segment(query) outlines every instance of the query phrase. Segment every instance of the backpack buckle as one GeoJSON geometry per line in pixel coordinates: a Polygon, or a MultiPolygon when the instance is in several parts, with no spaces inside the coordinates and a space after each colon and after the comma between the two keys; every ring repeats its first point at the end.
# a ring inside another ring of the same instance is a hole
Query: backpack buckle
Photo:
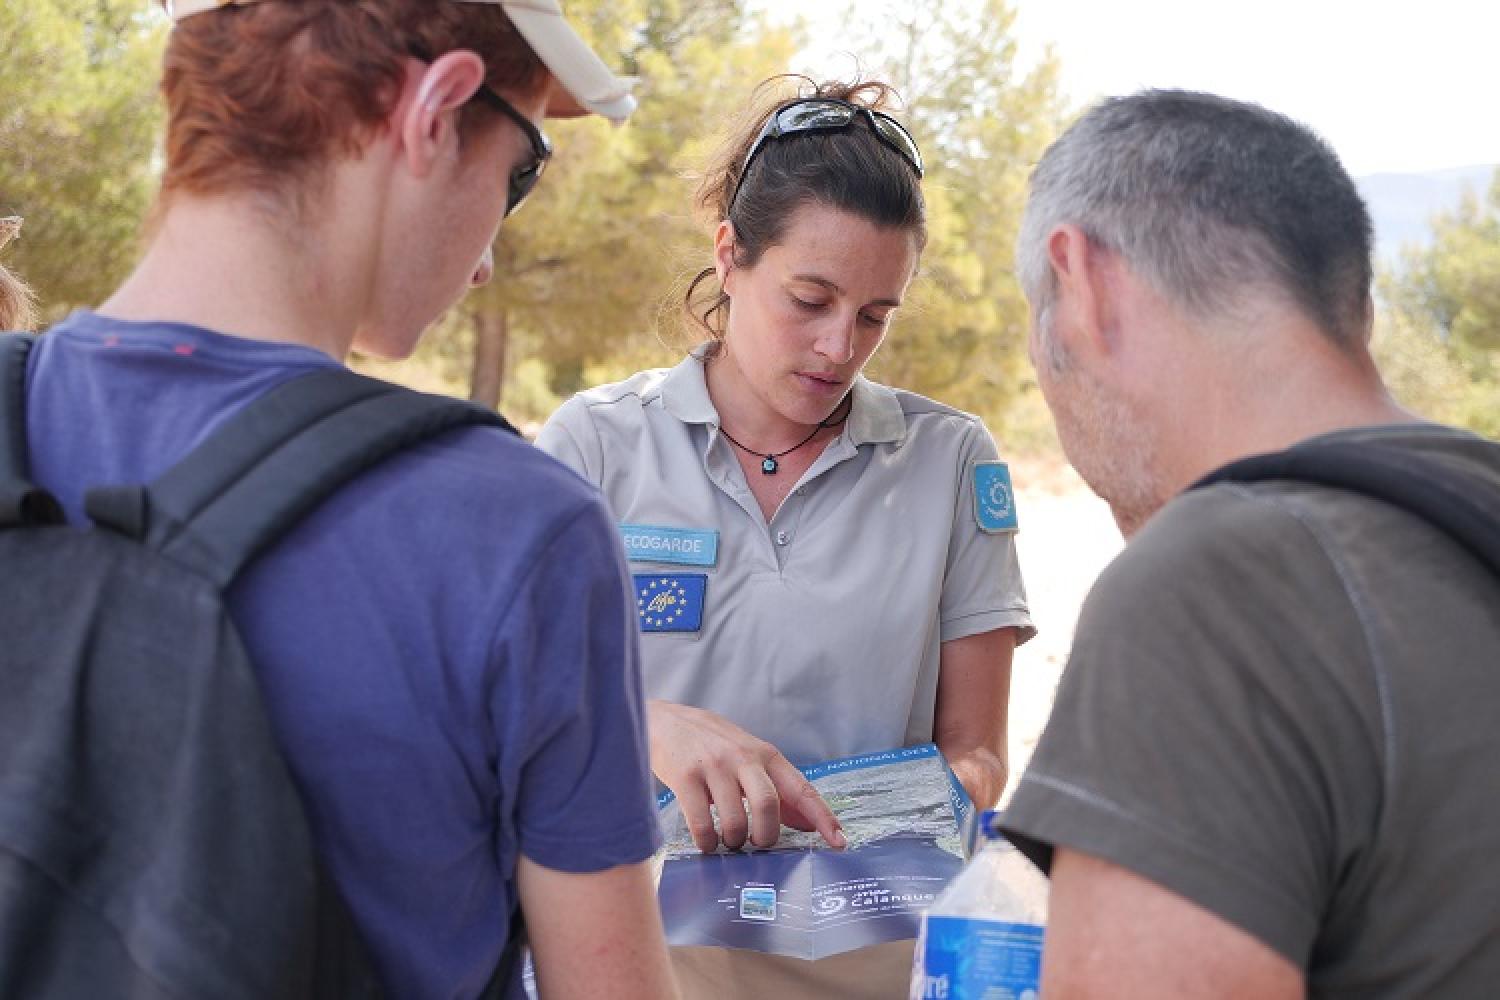
{"type": "Polygon", "coordinates": [[[146,490],[139,485],[94,488],[85,494],[85,510],[90,519],[96,524],[138,541],[144,540],[148,522],[148,503],[146,490]]]}

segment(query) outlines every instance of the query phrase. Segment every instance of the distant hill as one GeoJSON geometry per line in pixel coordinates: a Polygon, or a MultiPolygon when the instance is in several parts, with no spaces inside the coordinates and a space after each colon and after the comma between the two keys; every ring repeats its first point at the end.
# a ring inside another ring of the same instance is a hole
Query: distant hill
{"type": "Polygon", "coordinates": [[[1425,245],[1431,240],[1430,221],[1433,214],[1457,207],[1465,190],[1471,190],[1482,196],[1496,171],[1497,165],[1481,165],[1424,173],[1382,173],[1356,179],[1356,183],[1371,212],[1376,235],[1376,257],[1384,263],[1396,263],[1402,246],[1410,244],[1425,245]]]}

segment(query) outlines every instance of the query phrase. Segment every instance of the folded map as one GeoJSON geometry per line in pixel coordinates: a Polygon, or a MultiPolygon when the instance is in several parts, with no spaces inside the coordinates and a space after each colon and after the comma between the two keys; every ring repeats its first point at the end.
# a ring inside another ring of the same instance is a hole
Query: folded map
{"type": "Polygon", "coordinates": [[[701,854],[695,847],[674,796],[668,791],[657,800],[665,847],[658,895],[670,945],[740,948],[813,960],[879,943],[916,937],[921,913],[963,866],[963,837],[972,805],[935,746],[926,744],[826,762],[801,769],[837,814],[850,845],[844,850],[829,849],[819,835],[783,828],[779,842],[771,848],[701,854]]]}

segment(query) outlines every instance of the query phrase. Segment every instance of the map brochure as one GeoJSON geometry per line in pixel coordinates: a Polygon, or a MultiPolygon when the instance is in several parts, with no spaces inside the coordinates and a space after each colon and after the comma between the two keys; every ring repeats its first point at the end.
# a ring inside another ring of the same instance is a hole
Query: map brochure
{"type": "Polygon", "coordinates": [[[829,761],[801,769],[839,817],[849,844],[843,851],[827,847],[820,835],[783,828],[780,840],[771,848],[701,854],[694,845],[674,796],[668,791],[657,799],[664,844],[658,893],[669,944],[743,949],[813,960],[877,944],[916,937],[922,912],[963,866],[971,803],[933,743],[829,761]]]}

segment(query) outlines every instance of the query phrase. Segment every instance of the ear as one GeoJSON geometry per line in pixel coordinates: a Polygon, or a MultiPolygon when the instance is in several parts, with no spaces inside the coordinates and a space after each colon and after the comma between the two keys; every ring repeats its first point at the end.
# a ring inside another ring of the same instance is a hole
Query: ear
{"type": "Polygon", "coordinates": [[[726,294],[731,294],[730,281],[735,269],[734,254],[736,245],[733,224],[727,220],[720,222],[716,230],[714,240],[714,266],[720,286],[726,294]]]}
{"type": "Polygon", "coordinates": [[[472,51],[456,50],[445,53],[428,66],[415,59],[408,60],[402,98],[396,111],[405,162],[412,175],[424,178],[438,161],[444,149],[457,140],[458,111],[472,98],[484,81],[485,67],[482,59],[472,51]]]}
{"type": "Polygon", "coordinates": [[[1111,252],[1095,244],[1079,226],[1065,223],[1055,228],[1047,239],[1046,250],[1057,284],[1056,302],[1054,308],[1053,335],[1064,339],[1066,348],[1071,352],[1110,353],[1117,340],[1116,263],[1111,252]]]}

